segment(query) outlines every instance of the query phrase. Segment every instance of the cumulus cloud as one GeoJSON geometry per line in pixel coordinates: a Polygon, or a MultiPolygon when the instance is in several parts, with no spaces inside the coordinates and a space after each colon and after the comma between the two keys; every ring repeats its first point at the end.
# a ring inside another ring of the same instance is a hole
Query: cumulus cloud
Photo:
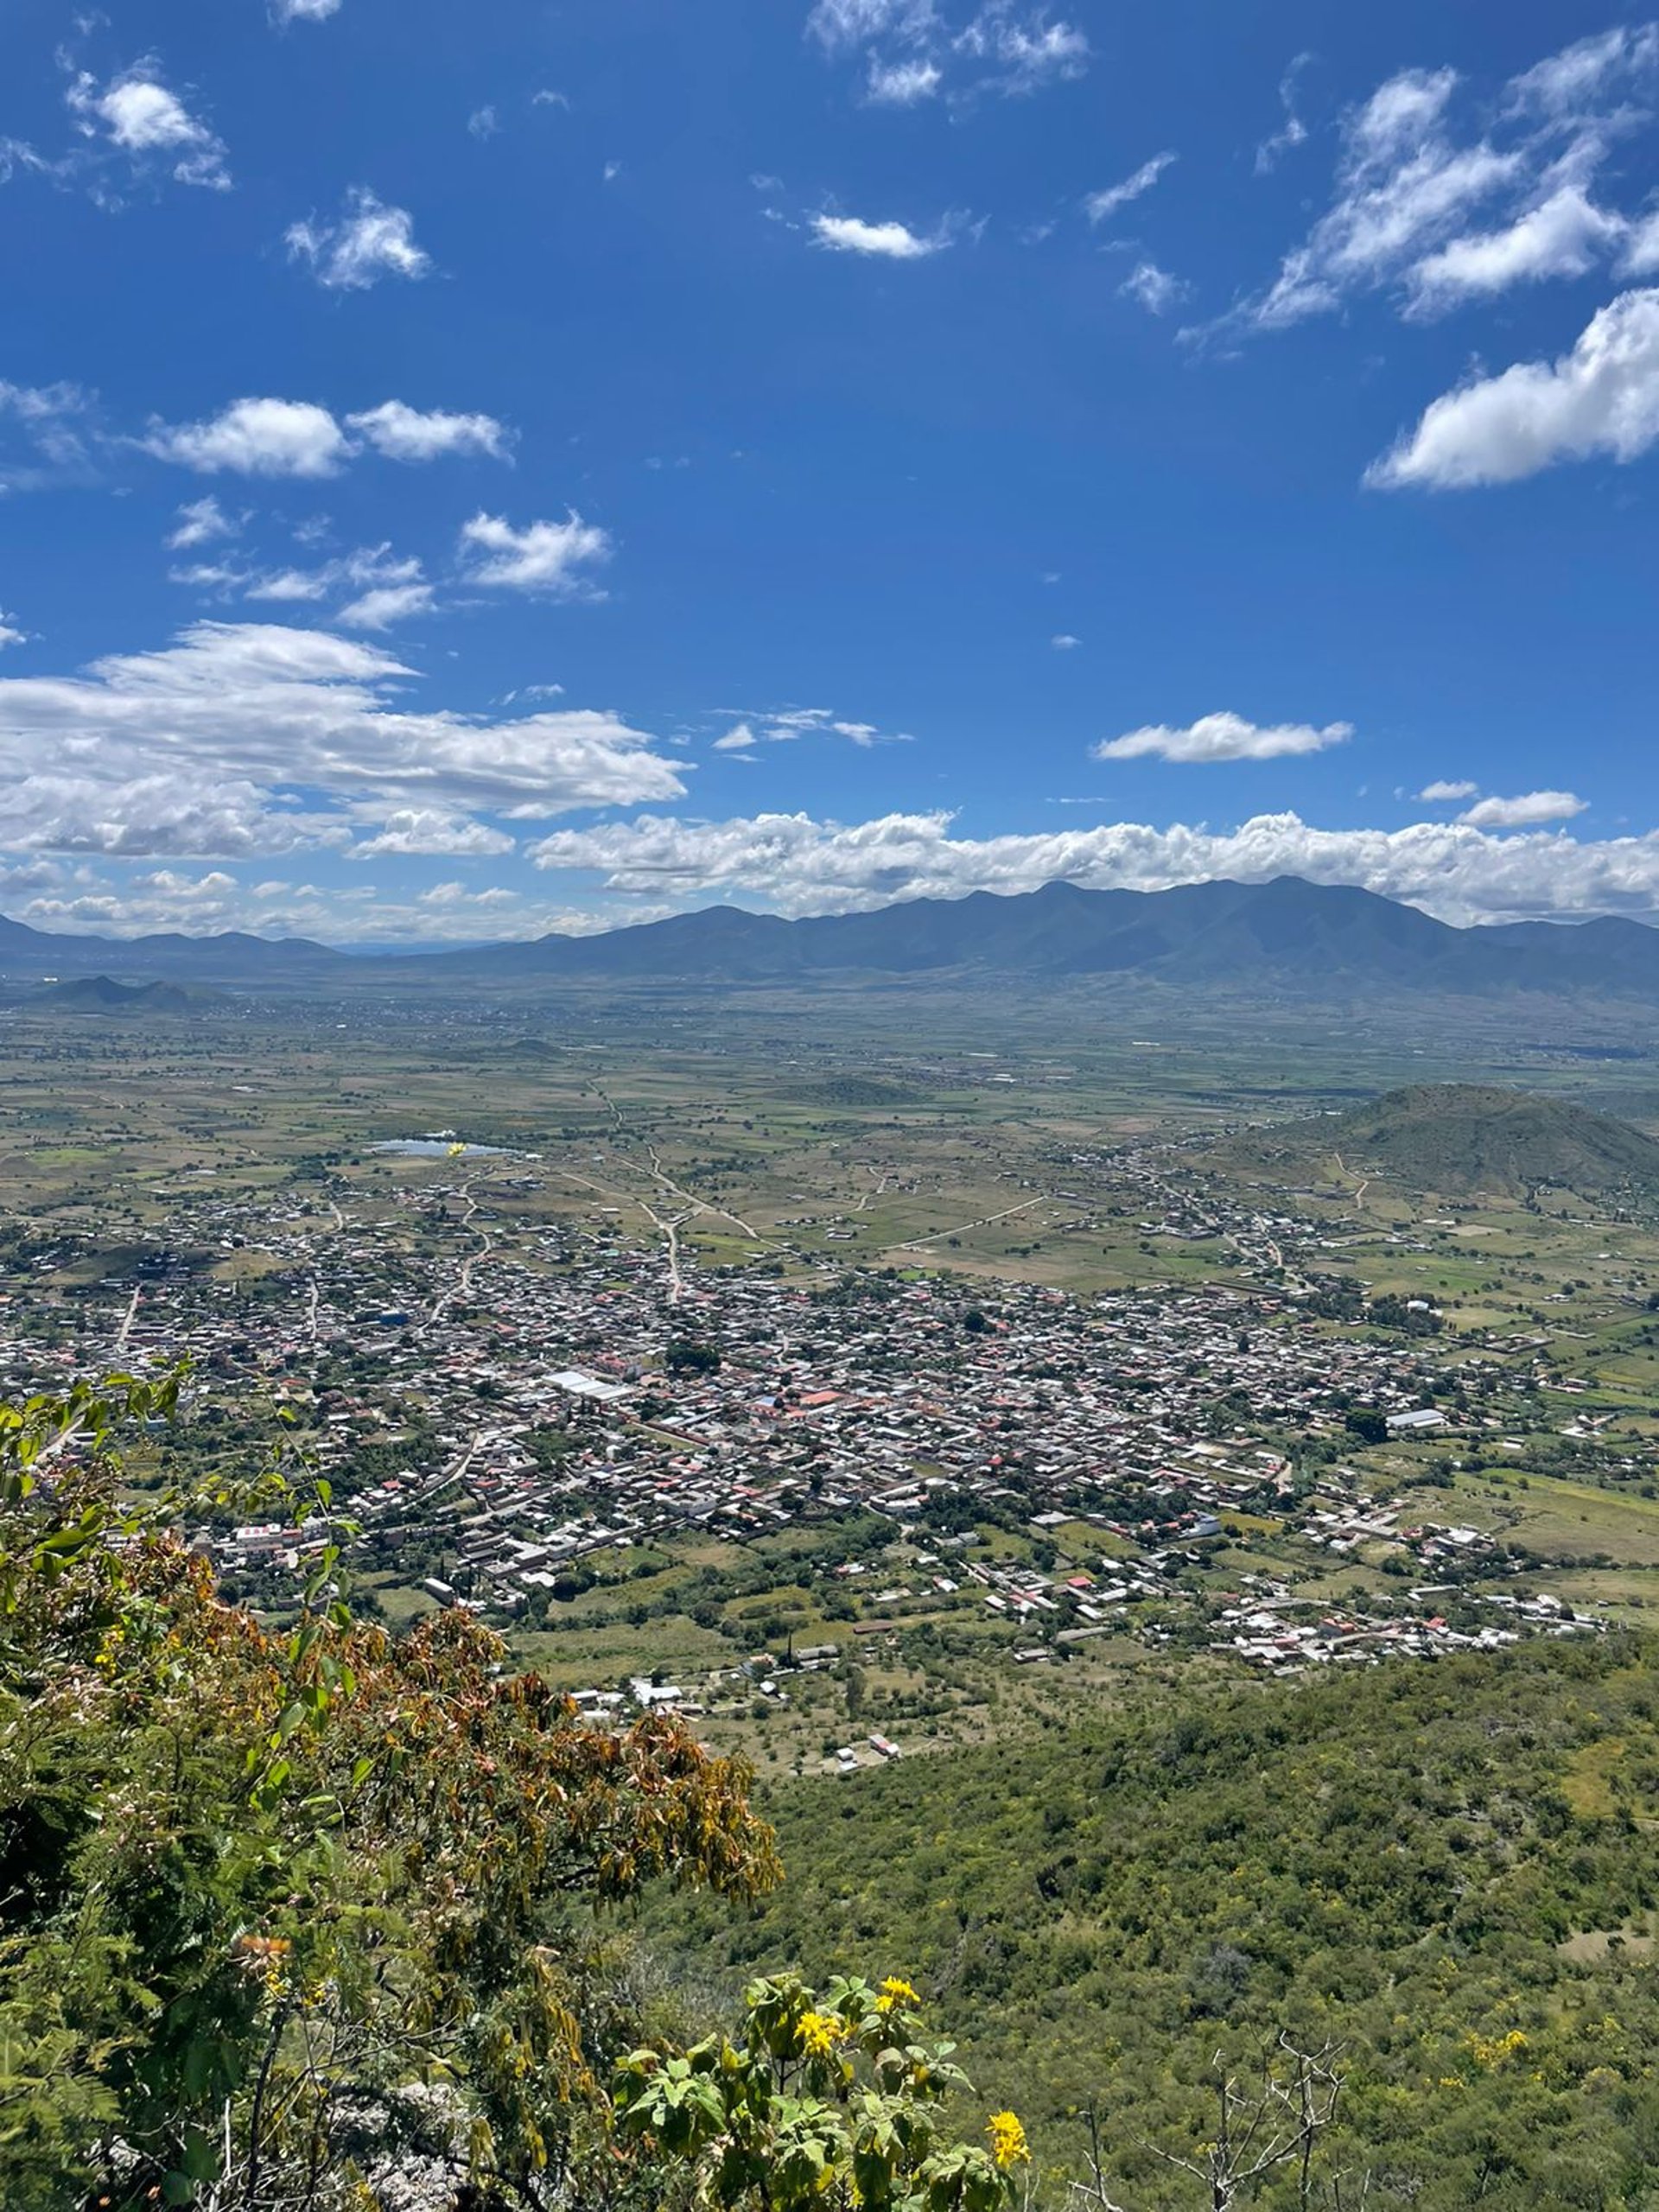
{"type": "Polygon", "coordinates": [[[1495,376],[1478,378],[1433,401],[1414,429],[1368,472],[1366,481],[1375,487],[1463,488],[1516,481],[1562,461],[1602,456],[1624,463],[1645,453],[1659,438],[1659,288],[1627,291],[1596,314],[1569,353],[1553,362],[1520,363],[1495,376]]]}
{"type": "Polygon", "coordinates": [[[1152,189],[1164,172],[1179,158],[1173,151],[1166,150],[1150,158],[1128,177],[1113,185],[1087,194],[1082,205],[1090,225],[1098,226],[1152,189]]]}
{"type": "Polygon", "coordinates": [[[0,607],[0,650],[28,641],[28,633],[16,625],[16,618],[0,607]]]}
{"type": "Polygon", "coordinates": [[[901,222],[892,220],[872,223],[858,219],[820,213],[812,219],[811,228],[819,245],[831,251],[896,260],[914,260],[928,257],[950,244],[950,238],[943,229],[928,235],[915,233],[901,222]]]}
{"type": "Polygon", "coordinates": [[[667,883],[681,899],[729,893],[786,913],[869,910],[906,897],[957,897],[977,889],[1013,893],[1064,879],[1089,887],[1151,890],[1217,879],[1260,883],[1287,874],[1324,884],[1355,884],[1461,924],[1524,917],[1659,911],[1659,833],[1581,843],[1562,830],[1500,835],[1462,823],[1416,823],[1400,830],[1320,830],[1290,812],[1254,817],[1231,830],[1124,823],[976,840],[956,836],[949,813],[898,814],[850,825],[795,814],[696,823],[652,814],[590,830],[556,830],[531,849],[542,869],[601,871],[612,891],[660,894],[667,883]]]}
{"type": "Polygon", "coordinates": [[[342,0],[272,0],[272,10],[275,20],[283,26],[301,21],[321,22],[338,12],[342,0]]]}
{"type": "Polygon", "coordinates": [[[398,400],[390,400],[372,410],[348,416],[346,421],[385,457],[409,462],[423,462],[447,455],[475,454],[502,460],[508,457],[510,435],[499,422],[487,415],[416,410],[398,400]]]}
{"type": "Polygon", "coordinates": [[[1569,819],[1587,810],[1587,803],[1568,791],[1541,790],[1510,797],[1492,796],[1480,800],[1459,817],[1463,823],[1478,829],[1525,829],[1569,819]]]}
{"type": "Polygon", "coordinates": [[[518,530],[504,518],[480,512],[463,525],[459,539],[469,580],[482,586],[559,597],[591,594],[594,589],[585,571],[610,559],[614,547],[605,530],[588,524],[573,510],[563,522],[535,521],[518,530]]]}
{"type": "Polygon", "coordinates": [[[1415,796],[1421,801],[1429,803],[1452,803],[1472,798],[1478,793],[1478,786],[1475,782],[1466,779],[1438,779],[1427,784],[1415,796]]]}
{"type": "Polygon", "coordinates": [[[351,842],[358,817],[404,806],[537,819],[575,808],[668,800],[684,796],[682,779],[649,737],[610,713],[553,709],[501,720],[410,709],[405,702],[416,674],[379,646],[319,631],[254,623],[198,622],[159,652],[106,657],[76,676],[0,677],[0,849],[219,856],[351,842]]]}
{"type": "Polygon", "coordinates": [[[340,220],[330,224],[311,217],[290,226],[284,237],[291,259],[308,264],[320,284],[332,289],[364,289],[390,275],[412,281],[424,277],[432,267],[430,257],[414,240],[412,215],[405,209],[385,204],[368,188],[358,187],[348,193],[340,220]]]}
{"type": "Polygon", "coordinates": [[[318,478],[335,474],[353,451],[351,442],[330,411],[315,404],[250,397],[234,401],[215,417],[188,424],[153,423],[142,444],[152,454],[203,473],[230,472],[254,476],[318,478]]]}
{"type": "Polygon", "coordinates": [[[224,143],[162,81],[158,62],[150,56],[101,86],[87,71],[75,73],[65,98],[83,136],[99,139],[127,156],[138,171],[162,166],[180,184],[227,191],[232,184],[224,143]]]}
{"type": "Polygon", "coordinates": [[[1092,757],[1104,761],[1155,757],[1175,763],[1198,764],[1265,760],[1318,753],[1344,742],[1353,734],[1353,725],[1340,721],[1321,728],[1301,724],[1257,726],[1238,715],[1224,711],[1203,716],[1186,727],[1146,726],[1092,747],[1092,757]]]}
{"type": "Polygon", "coordinates": [[[747,721],[740,721],[722,735],[713,741],[713,751],[726,753],[747,752],[754,748],[759,741],[753,730],[747,721]]]}
{"type": "Polygon", "coordinates": [[[205,473],[230,473],[267,477],[321,478],[334,475],[367,445],[385,457],[408,463],[427,462],[448,455],[480,454],[502,460],[510,456],[511,432],[489,415],[421,411],[395,399],[346,417],[344,424],[321,404],[270,397],[238,398],[215,416],[190,424],[153,423],[141,443],[152,455],[205,473]]]}
{"type": "Polygon", "coordinates": [[[1073,634],[1062,632],[1053,635],[1050,640],[1051,647],[1055,650],[1065,652],[1077,649],[1081,645],[1082,640],[1073,634]]]}
{"type": "Polygon", "coordinates": [[[385,857],[446,856],[497,856],[513,850],[516,841],[508,834],[488,824],[440,809],[409,808],[392,810],[378,830],[345,849],[344,857],[353,860],[370,860],[385,857]]]}

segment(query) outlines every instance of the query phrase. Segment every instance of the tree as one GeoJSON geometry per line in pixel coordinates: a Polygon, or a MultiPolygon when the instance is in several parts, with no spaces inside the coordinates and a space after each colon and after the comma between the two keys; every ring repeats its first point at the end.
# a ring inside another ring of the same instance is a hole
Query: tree
{"type": "Polygon", "coordinates": [[[793,1974],[750,1983],[738,2040],[717,2034],[683,2051],[648,2046],[633,2050],[619,2067],[613,2090],[620,2138],[642,2152],[659,2188],[678,2183],[659,2202],[696,2202],[730,2212],[1002,2212],[1013,2200],[1014,2172],[1029,2157],[1021,2123],[1008,2111],[989,2116],[983,2144],[956,2141],[940,2124],[940,2101],[972,2089],[951,2056],[954,2044],[924,2043],[918,1998],[909,1983],[891,1977],[877,1990],[866,1980],[838,1976],[819,1993],[793,1974]]]}
{"type": "MultiPolygon", "coordinates": [[[[1192,2178],[1198,2186],[1194,2197],[1211,2212],[1231,2212],[1251,2201],[1273,2177],[1289,2171],[1300,2212],[1314,2204],[1314,2158],[1320,2139],[1334,2120],[1344,2081],[1337,2065],[1338,2047],[1328,2043],[1316,2051],[1305,2050],[1283,2031],[1262,2050],[1254,2083],[1243,2082],[1218,2055],[1211,2069],[1214,2120],[1211,2138],[1189,2153],[1147,2142],[1141,2146],[1154,2160],[1192,2178]]],[[[1071,2184],[1073,2199],[1089,2212],[1124,2212],[1107,2190],[1096,2113],[1090,2109],[1090,2150],[1089,2178],[1071,2184]]],[[[1338,2208],[1343,2201],[1339,2183],[1333,2188],[1332,2202],[1338,2208]]]]}
{"type": "Polygon", "coordinates": [[[501,1642],[462,1611],[435,1615],[401,1638],[355,1618],[337,1592],[346,1535],[324,1481],[298,1491],[291,1457],[273,1466],[263,1486],[299,1524],[310,1573],[296,1618],[278,1630],[224,1600],[185,1538],[207,1499],[175,1493],[130,1505],[111,1445],[123,1424],[171,1412],[178,1376],[157,1386],[124,1377],[0,1410],[0,2199],[10,2212],[57,2212],[80,2188],[116,2211],[161,2203],[239,2212],[326,2212],[389,2159],[415,2159],[488,2190],[496,2206],[545,2207],[601,2152],[608,2114],[600,2082],[612,2053],[638,2031],[593,1925],[593,1908],[629,1897],[656,1876],[751,1897],[777,1878],[770,1833],[748,1808],[745,1767],[707,1755],[677,1724],[657,1715],[618,1735],[588,1726],[538,1676],[512,1672],[501,1642]]]}

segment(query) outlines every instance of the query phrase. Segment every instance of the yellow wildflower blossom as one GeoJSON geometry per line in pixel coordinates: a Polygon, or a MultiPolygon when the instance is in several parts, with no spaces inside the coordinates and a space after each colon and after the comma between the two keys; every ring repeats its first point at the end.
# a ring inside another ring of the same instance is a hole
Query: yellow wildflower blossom
{"type": "Polygon", "coordinates": [[[1000,2171],[1007,2171],[1016,2164],[1029,2160],[1030,2154],[1023,2126],[1013,2111],[1002,2111],[991,2115],[985,2130],[990,2139],[992,2158],[1000,2171]]]}
{"type": "Polygon", "coordinates": [[[803,2047],[810,2056],[828,2056],[845,2033],[844,2024],[834,2016],[810,2010],[803,2015],[799,2025],[799,2034],[803,2047]]]}
{"type": "Polygon", "coordinates": [[[882,2014],[890,2013],[902,2003],[914,2005],[919,2002],[916,1991],[906,1980],[889,1976],[882,1983],[880,1992],[876,1999],[876,2010],[882,2014]]]}

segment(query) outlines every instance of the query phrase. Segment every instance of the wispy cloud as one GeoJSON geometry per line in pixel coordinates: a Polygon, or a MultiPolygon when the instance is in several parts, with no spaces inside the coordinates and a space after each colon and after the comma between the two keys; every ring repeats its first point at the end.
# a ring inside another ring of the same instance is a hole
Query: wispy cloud
{"type": "Polygon", "coordinates": [[[1157,316],[1166,314],[1186,296],[1187,284],[1149,259],[1139,262],[1119,288],[1120,293],[1137,302],[1148,313],[1157,316]]]}
{"type": "Polygon", "coordinates": [[[1085,195],[1082,204],[1090,225],[1098,226],[1106,221],[1122,208],[1140,199],[1153,188],[1167,168],[1178,160],[1177,153],[1167,149],[1148,159],[1129,176],[1116,183],[1085,195]]]}
{"type": "Polygon", "coordinates": [[[1277,330],[1335,310],[1356,294],[1392,291],[1407,315],[1441,315],[1468,300],[1493,297],[1519,284],[1579,277],[1630,248],[1637,219],[1598,200],[1592,188],[1617,141],[1640,119],[1637,100],[1659,74],[1659,29],[1647,26],[1580,42],[1512,79],[1497,100],[1479,104],[1454,68],[1408,68],[1387,79],[1342,119],[1332,198],[1301,242],[1285,255],[1274,281],[1224,318],[1224,329],[1277,330]]]}
{"type": "Polygon", "coordinates": [[[1282,119],[1280,129],[1259,143],[1255,150],[1255,167],[1257,175],[1268,174],[1284,156],[1306,143],[1309,132],[1297,109],[1298,81],[1314,58],[1306,51],[1295,56],[1287,68],[1278,88],[1282,119]]]}
{"type": "Polygon", "coordinates": [[[414,241],[412,217],[408,210],[385,203],[368,188],[357,187],[348,194],[340,219],[330,224],[311,217],[291,225],[284,237],[291,259],[308,266],[320,285],[334,289],[365,289],[390,276],[414,281],[425,277],[432,266],[430,257],[414,241]]]}

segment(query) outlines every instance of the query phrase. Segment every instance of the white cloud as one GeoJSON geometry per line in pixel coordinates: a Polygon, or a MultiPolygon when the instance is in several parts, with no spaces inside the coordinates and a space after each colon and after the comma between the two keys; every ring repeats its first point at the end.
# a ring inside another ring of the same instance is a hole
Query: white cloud
{"type": "Polygon", "coordinates": [[[1563,461],[1601,455],[1626,462],[1646,452],[1659,438],[1659,289],[1624,293],[1595,315],[1570,353],[1554,362],[1518,364],[1496,376],[1480,378],[1433,401],[1414,429],[1368,472],[1366,481],[1376,487],[1459,488],[1516,481],[1563,461]]]}
{"type": "MultiPolygon", "coordinates": [[[[1286,255],[1273,284],[1221,320],[1220,328],[1276,329],[1336,309],[1356,293],[1395,289],[1408,315],[1431,315],[1526,283],[1582,276],[1626,245],[1625,273],[1642,273],[1640,232],[1626,213],[1598,204],[1589,188],[1619,139],[1643,125],[1659,62],[1659,26],[1649,24],[1580,41],[1512,79],[1499,100],[1479,105],[1452,68],[1404,70],[1344,118],[1332,200],[1301,244],[1286,255]]],[[[1294,86],[1288,79],[1281,94],[1294,120],[1294,86]]],[[[1258,156],[1258,168],[1270,165],[1275,140],[1258,156]]]]}
{"type": "Polygon", "coordinates": [[[755,747],[758,741],[753,730],[747,721],[740,721],[723,735],[715,740],[712,749],[717,752],[731,753],[748,751],[755,747]]]}
{"type": "Polygon", "coordinates": [[[480,512],[462,526],[459,541],[471,581],[480,585],[558,596],[582,595],[594,590],[582,571],[609,560],[614,547],[605,530],[586,523],[573,511],[563,523],[535,521],[518,531],[504,518],[480,512]]]}
{"type": "Polygon", "coordinates": [[[1574,115],[1597,102],[1625,79],[1650,73],[1659,60],[1659,28],[1651,23],[1634,28],[1623,26],[1584,40],[1548,58],[1512,79],[1506,90],[1510,109],[1541,111],[1551,116],[1574,115]]]}
{"type": "Polygon", "coordinates": [[[498,134],[500,127],[496,108],[491,104],[486,104],[472,112],[468,117],[467,128],[471,134],[480,140],[486,140],[498,134]]]}
{"type": "Polygon", "coordinates": [[[1645,275],[1659,270],[1659,209],[1656,209],[1630,227],[1625,250],[1621,258],[1621,272],[1629,275],[1645,275]]]}
{"type": "Polygon", "coordinates": [[[1116,184],[1087,194],[1082,202],[1090,225],[1098,226],[1124,207],[1134,202],[1153,188],[1165,171],[1178,160],[1178,155],[1166,149],[1147,161],[1132,175],[1116,184]]]}
{"type": "Polygon", "coordinates": [[[1052,20],[1044,4],[1020,6],[1018,0],[984,0],[967,19],[951,22],[933,0],[818,0],[806,18],[808,33],[831,55],[862,54],[866,67],[864,97],[870,104],[906,107],[944,92],[958,111],[983,92],[1020,96],[1083,74],[1091,57],[1087,35],[1074,24],[1052,20]]]}
{"type": "Polygon", "coordinates": [[[239,524],[226,514],[216,498],[210,495],[179,508],[175,529],[164,541],[169,550],[181,550],[238,534],[239,524]]]}
{"type": "Polygon", "coordinates": [[[1475,782],[1466,779],[1438,779],[1427,785],[1415,796],[1421,801],[1430,803],[1458,802],[1472,798],[1478,793],[1478,786],[1475,782]]]}
{"type": "Polygon", "coordinates": [[[908,107],[936,95],[943,81],[943,72],[934,61],[920,59],[907,59],[885,62],[872,56],[867,82],[867,97],[873,105],[908,107]]]}
{"type": "Polygon", "coordinates": [[[498,459],[507,458],[511,435],[502,423],[487,415],[417,410],[397,400],[388,400],[374,409],[346,416],[346,423],[386,457],[403,461],[421,462],[451,454],[479,454],[498,459]]]}
{"type": "Polygon", "coordinates": [[[1468,808],[1459,819],[1462,823],[1477,829],[1493,830],[1526,829],[1569,819],[1586,810],[1588,804],[1570,791],[1542,790],[1510,797],[1490,797],[1468,808]]]}
{"type": "Polygon", "coordinates": [[[378,832],[346,848],[343,856],[354,861],[386,857],[446,856],[495,856],[514,850],[515,841],[510,835],[485,823],[436,808],[404,808],[391,812],[378,832]]]}
{"type": "Polygon", "coordinates": [[[1552,194],[1504,228],[1458,238],[1420,262],[1408,273],[1408,312],[1422,316],[1444,312],[1468,299],[1497,295],[1518,283],[1586,275],[1628,229],[1622,219],[1597,207],[1577,185],[1568,185],[1552,194]]]}
{"type": "Polygon", "coordinates": [[[20,465],[0,462],[0,491],[35,489],[58,480],[88,479],[94,472],[94,451],[101,438],[93,417],[93,395],[67,381],[39,387],[20,385],[0,378],[0,421],[16,424],[32,459],[20,465]]]}
{"type": "Polygon", "coordinates": [[[386,275],[418,281],[431,269],[430,257],[413,240],[413,218],[407,210],[382,202],[372,190],[359,186],[348,193],[341,219],[333,225],[309,219],[293,224],[284,236],[291,258],[308,263],[320,284],[330,289],[368,289],[386,275]]]}
{"type": "Polygon", "coordinates": [[[1007,73],[993,81],[996,88],[1010,93],[1027,93],[1052,82],[1074,79],[1085,72],[1091,53],[1085,33],[1074,25],[1050,21],[1045,9],[1038,8],[1021,19],[1016,17],[1013,0],[988,0],[954,41],[958,52],[995,63],[1007,73]]]}
{"type": "Polygon", "coordinates": [[[1315,829],[1291,812],[1255,817],[1225,832],[1178,823],[1162,829],[1127,822],[977,840],[953,836],[950,815],[891,815],[854,825],[787,814],[701,823],[650,815],[594,829],[556,830],[531,849],[543,870],[601,870],[612,891],[661,895],[666,883],[683,899],[733,893],[786,913],[870,910],[907,897],[957,897],[976,889],[1012,893],[1063,879],[1090,887],[1149,890],[1219,879],[1260,883],[1287,874],[1322,884],[1355,884],[1461,924],[1533,916],[1659,912],[1659,832],[1582,844],[1561,830],[1501,836],[1459,823],[1421,823],[1395,830],[1315,829]]]}
{"type": "Polygon", "coordinates": [[[432,611],[434,598],[433,587],[422,582],[376,587],[340,608],[334,620],[345,627],[380,632],[432,611]]]}
{"type": "Polygon", "coordinates": [[[278,23],[285,26],[297,21],[321,22],[339,11],[342,0],[272,0],[273,14],[278,23]]]}
{"type": "Polygon", "coordinates": [[[109,144],[129,156],[137,169],[144,170],[154,159],[168,166],[175,182],[222,191],[231,188],[225,146],[215,134],[191,113],[161,79],[158,62],[148,57],[102,86],[85,70],[74,75],[65,97],[83,135],[95,138],[101,133],[109,144]]]}
{"type": "Polygon", "coordinates": [[[1184,282],[1150,260],[1141,260],[1118,289],[1121,295],[1134,299],[1149,314],[1161,316],[1185,297],[1187,289],[1184,282]]]}
{"type": "Polygon", "coordinates": [[[941,231],[930,236],[918,235],[899,221],[889,220],[873,224],[854,218],[820,214],[813,219],[811,226],[819,245],[833,251],[898,260],[912,260],[928,257],[947,245],[950,239],[941,231]]]}
{"type": "Polygon", "coordinates": [[[579,808],[679,798],[685,790],[677,768],[615,715],[577,709],[542,711],[505,720],[409,709],[404,702],[416,673],[378,646],[321,631],[252,623],[199,622],[160,652],[105,658],[78,676],[0,677],[0,849],[222,857],[351,843],[359,818],[383,819],[388,808],[435,808],[459,815],[489,810],[531,820],[579,808]]]}
{"type": "Polygon", "coordinates": [[[1050,643],[1052,649],[1059,651],[1069,651],[1077,649],[1082,642],[1080,639],[1070,633],[1058,633],[1051,638],[1050,643]]]}
{"type": "MultiPolygon", "coordinates": [[[[172,425],[154,422],[141,444],[156,456],[207,474],[226,471],[253,476],[331,477],[361,451],[363,441],[384,456],[405,463],[425,462],[448,455],[481,454],[499,459],[509,458],[512,432],[489,415],[421,411],[395,399],[346,417],[344,425],[329,410],[315,403],[261,397],[237,399],[216,416],[200,423],[172,425]]],[[[213,503],[200,502],[181,512],[194,515],[213,503]]],[[[193,543],[200,539],[175,539],[170,543],[193,543]]],[[[7,388],[0,385],[0,412],[7,388]]]]}
{"type": "Polygon", "coordinates": [[[197,423],[174,425],[155,423],[142,443],[152,454],[203,473],[226,471],[250,475],[319,478],[335,474],[354,448],[329,410],[315,404],[252,397],[233,402],[217,416],[197,423]]]}
{"type": "Polygon", "coordinates": [[[1176,763],[1198,764],[1265,760],[1314,753],[1346,741],[1353,734],[1353,725],[1338,721],[1319,728],[1309,725],[1258,726],[1233,713],[1224,711],[1203,716],[1186,727],[1147,726],[1093,747],[1090,756],[1104,761],[1156,757],[1176,763]]]}
{"type": "Polygon", "coordinates": [[[320,601],[328,594],[333,579],[326,571],[307,571],[290,569],[267,574],[253,573],[233,579],[246,598],[287,604],[304,604],[320,601]]]}
{"type": "Polygon", "coordinates": [[[920,38],[934,27],[936,18],[931,0],[818,0],[807,18],[808,31],[832,51],[855,47],[878,37],[890,35],[906,39],[920,38]]]}
{"type": "Polygon", "coordinates": [[[1312,54],[1305,52],[1294,56],[1281,81],[1279,93],[1283,118],[1281,128],[1256,147],[1254,167],[1257,175],[1269,174],[1285,153],[1292,151],[1306,143],[1309,133],[1296,108],[1298,79],[1313,60],[1312,54]]]}
{"type": "Polygon", "coordinates": [[[1384,83],[1349,121],[1338,171],[1336,199],[1303,244],[1286,257],[1273,287],[1246,309],[1246,319],[1263,328],[1275,328],[1336,308],[1350,291],[1382,284],[1459,232],[1471,212],[1525,173],[1520,152],[1497,149],[1484,142],[1459,147],[1446,126],[1446,113],[1458,80],[1454,71],[1406,71],[1384,83]]]}
{"type": "Polygon", "coordinates": [[[29,633],[16,626],[16,618],[0,607],[0,650],[28,641],[29,633]]]}

